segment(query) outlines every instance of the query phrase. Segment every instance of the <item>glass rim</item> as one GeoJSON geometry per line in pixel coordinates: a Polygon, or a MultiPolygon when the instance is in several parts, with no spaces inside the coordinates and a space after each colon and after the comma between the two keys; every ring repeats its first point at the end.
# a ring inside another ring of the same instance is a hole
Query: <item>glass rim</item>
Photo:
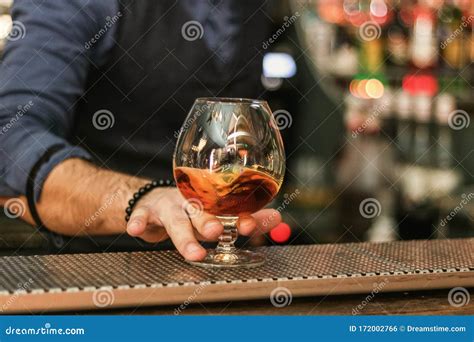
{"type": "Polygon", "coordinates": [[[218,97],[200,97],[195,100],[195,102],[203,102],[220,103],[241,104],[265,104],[268,102],[264,100],[246,98],[218,97]]]}

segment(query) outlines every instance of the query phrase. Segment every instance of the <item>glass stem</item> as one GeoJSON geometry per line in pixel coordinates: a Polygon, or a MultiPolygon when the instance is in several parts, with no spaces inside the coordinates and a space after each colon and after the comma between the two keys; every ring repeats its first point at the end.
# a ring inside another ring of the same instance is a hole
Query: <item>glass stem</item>
{"type": "Polygon", "coordinates": [[[237,223],[238,217],[224,217],[218,216],[217,218],[220,220],[224,227],[224,232],[219,238],[218,244],[216,248],[216,252],[219,253],[228,254],[235,253],[236,249],[234,245],[235,241],[237,240],[238,234],[236,223],[237,223]]]}

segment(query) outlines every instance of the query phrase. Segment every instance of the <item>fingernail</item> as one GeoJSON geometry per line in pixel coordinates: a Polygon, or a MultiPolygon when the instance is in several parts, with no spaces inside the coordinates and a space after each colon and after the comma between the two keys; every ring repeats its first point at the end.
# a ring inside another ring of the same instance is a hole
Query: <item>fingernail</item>
{"type": "Polygon", "coordinates": [[[195,254],[195,253],[200,251],[202,247],[199,244],[192,242],[187,245],[186,250],[189,254],[195,254]]]}
{"type": "Polygon", "coordinates": [[[215,220],[214,221],[210,221],[205,224],[204,229],[205,232],[210,235],[216,235],[220,233],[222,229],[221,223],[219,221],[215,220]]]}
{"type": "Polygon", "coordinates": [[[129,234],[134,234],[136,229],[138,228],[139,224],[140,223],[136,221],[132,221],[131,223],[130,221],[127,227],[127,230],[129,234]]]}

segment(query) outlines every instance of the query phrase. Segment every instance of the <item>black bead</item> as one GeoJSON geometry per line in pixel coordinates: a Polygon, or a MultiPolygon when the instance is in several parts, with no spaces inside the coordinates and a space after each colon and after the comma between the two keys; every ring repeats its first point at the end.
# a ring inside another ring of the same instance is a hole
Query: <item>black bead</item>
{"type": "Polygon", "coordinates": [[[128,222],[130,218],[130,216],[137,201],[144,195],[149,192],[154,188],[162,186],[170,186],[170,185],[174,186],[175,182],[170,180],[166,180],[160,179],[159,181],[155,180],[147,184],[140,188],[139,188],[137,192],[133,194],[133,198],[128,201],[129,207],[126,208],[125,211],[127,215],[125,217],[126,222],[128,222]]]}

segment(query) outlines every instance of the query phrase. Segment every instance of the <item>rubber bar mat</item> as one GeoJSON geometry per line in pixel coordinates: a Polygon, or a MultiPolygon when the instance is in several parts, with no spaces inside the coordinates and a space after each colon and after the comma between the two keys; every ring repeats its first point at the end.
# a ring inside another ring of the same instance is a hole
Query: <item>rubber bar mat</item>
{"type": "Polygon", "coordinates": [[[474,238],[459,239],[404,241],[385,243],[359,243],[263,247],[258,249],[266,255],[265,265],[255,268],[208,269],[190,265],[175,251],[27,256],[0,257],[0,311],[4,313],[19,312],[35,312],[157,305],[178,305],[201,302],[270,298],[280,291],[292,296],[308,296],[362,293],[380,292],[460,287],[474,287],[474,238]]]}

